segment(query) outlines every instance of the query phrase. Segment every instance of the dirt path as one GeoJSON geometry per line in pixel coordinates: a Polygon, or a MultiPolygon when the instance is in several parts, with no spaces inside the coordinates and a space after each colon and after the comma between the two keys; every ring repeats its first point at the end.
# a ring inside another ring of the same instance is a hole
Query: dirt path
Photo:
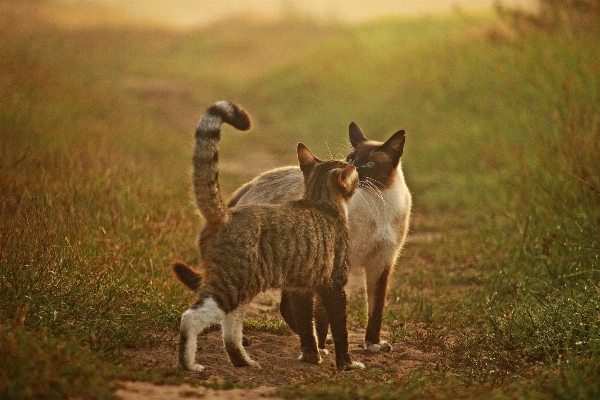
{"type": "MultiPolygon", "coordinates": [[[[193,387],[189,385],[162,385],[160,386],[149,383],[141,382],[127,382],[123,384],[123,388],[117,391],[116,395],[129,400],[157,400],[180,399],[201,398],[207,400],[229,400],[248,399],[263,398],[267,395],[269,395],[276,389],[267,387],[262,387],[251,389],[234,389],[225,391],[210,389],[202,387],[193,387]]],[[[276,400],[281,398],[268,396],[276,400]]]]}
{"type": "MultiPolygon", "coordinates": [[[[407,341],[394,343],[392,351],[387,353],[371,354],[362,348],[365,329],[359,328],[349,330],[350,349],[353,358],[366,364],[366,371],[338,372],[335,367],[332,344],[329,349],[332,353],[325,357],[323,363],[317,366],[297,361],[300,345],[299,337],[292,334],[287,335],[259,332],[250,332],[246,334],[252,343],[247,348],[248,354],[262,366],[261,370],[249,368],[236,368],[231,365],[224,350],[220,331],[207,332],[199,336],[197,360],[208,368],[202,373],[190,373],[190,377],[198,378],[198,383],[222,383],[248,384],[253,389],[214,390],[202,387],[163,385],[156,385],[144,382],[123,382],[123,386],[116,394],[126,400],[151,399],[174,399],[196,397],[207,399],[242,399],[257,398],[273,392],[277,386],[317,383],[338,374],[377,374],[384,373],[399,380],[406,374],[435,362],[436,354],[417,348],[415,344],[407,341]]],[[[132,363],[143,368],[177,368],[177,333],[174,331],[170,340],[153,349],[136,349],[127,351],[132,363]]],[[[270,291],[260,295],[254,299],[249,308],[248,317],[266,313],[272,315],[278,315],[279,291],[270,291]]],[[[362,289],[362,276],[355,272],[350,277],[348,288],[351,297],[362,289]]],[[[383,337],[389,337],[388,332],[383,331],[383,337]]]]}
{"type": "MultiPolygon", "coordinates": [[[[252,358],[261,364],[262,370],[247,368],[236,368],[231,365],[224,351],[220,332],[215,331],[199,336],[198,360],[208,368],[202,373],[190,373],[190,376],[196,377],[200,384],[205,383],[226,382],[256,386],[252,389],[215,390],[187,385],[156,385],[144,382],[123,382],[123,388],[115,393],[125,400],[150,399],[173,399],[194,397],[228,399],[241,399],[254,398],[274,391],[276,387],[286,385],[315,383],[336,374],[371,373],[373,369],[378,369],[394,377],[400,379],[406,374],[434,362],[436,355],[432,353],[426,353],[407,342],[394,344],[394,348],[390,353],[370,354],[361,347],[364,334],[364,329],[354,329],[348,334],[353,358],[366,364],[367,370],[356,372],[336,372],[333,354],[328,355],[320,366],[311,365],[297,361],[299,353],[299,339],[294,335],[277,335],[269,333],[249,333],[250,345],[247,349],[252,358]]],[[[146,368],[176,365],[177,349],[176,336],[170,341],[150,350],[137,350],[128,352],[135,363],[146,368]]]]}

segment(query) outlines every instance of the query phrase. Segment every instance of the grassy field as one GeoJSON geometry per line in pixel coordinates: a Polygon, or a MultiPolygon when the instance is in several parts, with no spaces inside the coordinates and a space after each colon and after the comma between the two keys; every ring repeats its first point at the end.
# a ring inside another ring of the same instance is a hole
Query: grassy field
{"type": "MultiPolygon", "coordinates": [[[[598,13],[563,12],[527,23],[527,18],[465,15],[375,22],[356,26],[322,24],[296,17],[280,22],[235,19],[198,30],[178,31],[126,26],[61,28],[46,22],[40,3],[0,2],[0,390],[1,398],[111,398],[118,381],[135,379],[202,383],[168,365],[159,371],[131,365],[126,348],[154,348],[177,330],[180,315],[192,298],[173,278],[168,264],[176,258],[197,262],[196,236],[201,223],[190,200],[190,162],[193,128],[204,108],[220,98],[241,102],[254,117],[255,130],[242,134],[226,128],[222,143],[222,187],[227,195],[257,173],[276,166],[295,163],[294,145],[302,140],[320,157],[345,155],[348,122],[356,121],[372,138],[382,140],[400,128],[408,133],[402,164],[415,201],[411,235],[432,234],[433,241],[411,241],[402,253],[392,283],[384,324],[393,342],[408,339],[439,354],[434,366],[394,379],[371,368],[351,376],[341,374],[281,387],[277,394],[288,397],[339,398],[591,399],[600,397],[600,76],[598,13]]],[[[350,309],[351,324],[365,323],[359,298],[350,309]]],[[[254,330],[281,331],[281,324],[253,322],[254,330]]]]}

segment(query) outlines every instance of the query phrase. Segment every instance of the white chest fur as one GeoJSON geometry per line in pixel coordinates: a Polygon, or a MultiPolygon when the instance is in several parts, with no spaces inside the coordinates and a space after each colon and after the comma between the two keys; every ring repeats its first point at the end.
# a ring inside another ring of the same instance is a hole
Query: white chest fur
{"type": "Polygon", "coordinates": [[[380,264],[385,259],[389,262],[393,262],[404,242],[408,229],[408,218],[411,206],[411,197],[400,169],[398,169],[392,186],[382,191],[370,188],[360,188],[350,200],[348,204],[349,223],[353,265],[361,265],[370,264],[369,259],[380,264]]]}

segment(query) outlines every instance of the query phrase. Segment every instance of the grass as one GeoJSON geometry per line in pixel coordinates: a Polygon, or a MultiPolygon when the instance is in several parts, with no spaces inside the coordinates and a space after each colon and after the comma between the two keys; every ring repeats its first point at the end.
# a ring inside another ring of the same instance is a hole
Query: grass
{"type": "MultiPolygon", "coordinates": [[[[597,156],[600,151],[598,29],[577,30],[557,23],[535,29],[518,18],[513,26],[491,16],[458,16],[375,22],[358,26],[325,25],[296,18],[282,23],[235,20],[201,30],[182,32],[124,26],[64,29],[45,22],[35,3],[4,3],[0,8],[0,271],[0,398],[86,397],[111,398],[114,380],[127,378],[125,347],[153,347],[177,327],[180,314],[192,296],[175,282],[168,267],[172,259],[198,260],[194,237],[201,226],[189,197],[189,163],[191,131],[202,109],[221,98],[242,102],[254,117],[256,129],[246,135],[225,131],[222,144],[223,188],[227,194],[260,171],[294,161],[294,145],[301,140],[322,157],[346,153],[346,125],[354,120],[371,136],[380,140],[401,127],[409,133],[403,166],[415,201],[412,232],[442,234],[435,242],[410,242],[400,257],[392,282],[384,322],[392,340],[410,339],[441,354],[436,368],[400,377],[372,367],[357,379],[343,375],[280,389],[285,397],[370,398],[596,398],[599,392],[600,313],[600,193],[597,156]]],[[[285,324],[271,317],[246,320],[248,329],[286,333],[285,324]]],[[[350,323],[358,327],[366,322],[361,297],[350,300],[350,323]]],[[[186,378],[167,369],[147,372],[147,380],[175,382],[186,378]]]]}

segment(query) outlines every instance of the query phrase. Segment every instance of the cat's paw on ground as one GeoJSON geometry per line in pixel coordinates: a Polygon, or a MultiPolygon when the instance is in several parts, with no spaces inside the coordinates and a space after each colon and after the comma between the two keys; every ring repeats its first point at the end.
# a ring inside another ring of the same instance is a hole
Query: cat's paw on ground
{"type": "Polygon", "coordinates": [[[198,364],[195,364],[189,368],[189,371],[194,372],[203,372],[207,369],[202,365],[198,364]]]}
{"type": "Polygon", "coordinates": [[[253,360],[249,360],[248,362],[248,366],[249,366],[256,369],[261,370],[262,368],[259,363],[253,360]]]}
{"type": "Polygon", "coordinates": [[[321,364],[322,361],[320,353],[316,352],[305,352],[303,351],[299,357],[298,360],[304,362],[312,364],[317,365],[321,364]]]}
{"type": "Polygon", "coordinates": [[[343,368],[343,370],[348,371],[354,370],[365,369],[365,365],[361,362],[357,361],[354,361],[350,363],[345,365],[343,368]]]}
{"type": "Polygon", "coordinates": [[[386,342],[387,341],[380,341],[382,342],[371,344],[373,343],[365,343],[365,347],[368,351],[372,353],[387,352],[391,351],[391,345],[386,342]]]}

